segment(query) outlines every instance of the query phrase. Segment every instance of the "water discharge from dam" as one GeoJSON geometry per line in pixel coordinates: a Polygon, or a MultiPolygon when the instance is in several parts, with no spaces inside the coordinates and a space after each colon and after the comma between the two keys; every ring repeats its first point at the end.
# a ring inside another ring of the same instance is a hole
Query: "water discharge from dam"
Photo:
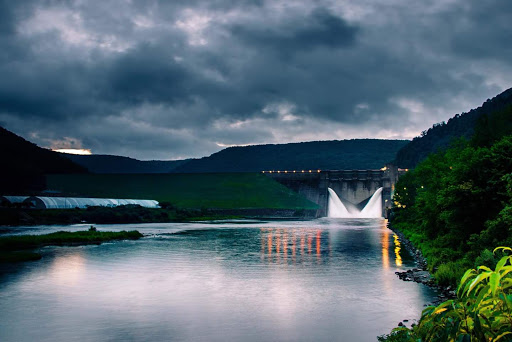
{"type": "Polygon", "coordinates": [[[360,211],[351,207],[351,210],[347,209],[347,208],[338,196],[335,191],[328,187],[329,196],[328,205],[328,217],[339,218],[378,218],[382,217],[382,193],[383,187],[377,189],[368,202],[364,208],[360,211]]]}

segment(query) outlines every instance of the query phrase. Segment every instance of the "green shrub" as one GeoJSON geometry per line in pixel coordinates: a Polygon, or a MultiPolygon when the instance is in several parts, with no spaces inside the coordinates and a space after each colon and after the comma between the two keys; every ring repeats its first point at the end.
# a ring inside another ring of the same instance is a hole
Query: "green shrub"
{"type": "Polygon", "coordinates": [[[475,264],[474,267],[476,268],[480,265],[486,266],[490,268],[494,267],[496,265],[497,261],[494,254],[489,250],[485,248],[475,260],[475,264]]]}
{"type": "Polygon", "coordinates": [[[434,277],[439,285],[445,286],[457,284],[457,281],[460,279],[464,272],[464,268],[462,266],[462,262],[450,262],[440,265],[437,270],[434,274],[434,277]]]}
{"type": "MultiPolygon", "coordinates": [[[[422,316],[417,326],[410,329],[406,327],[395,328],[391,334],[379,337],[379,341],[420,341],[424,342],[447,341],[512,341],[512,256],[503,256],[496,265],[494,271],[486,266],[480,266],[476,269],[470,269],[466,271],[461,280],[457,290],[457,299],[449,300],[437,306],[429,306],[422,312],[422,316]]],[[[494,252],[512,252],[512,248],[506,247],[498,247],[494,252]]]]}

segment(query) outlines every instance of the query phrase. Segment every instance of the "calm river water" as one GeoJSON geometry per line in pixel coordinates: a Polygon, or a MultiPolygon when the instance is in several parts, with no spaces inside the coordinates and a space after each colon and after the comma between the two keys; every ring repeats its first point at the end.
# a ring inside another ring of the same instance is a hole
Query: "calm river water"
{"type": "MultiPolygon", "coordinates": [[[[381,219],[321,219],[312,221],[288,222],[251,222],[172,224],[97,225],[99,230],[138,230],[147,236],[140,240],[108,243],[97,246],[67,247],[48,247],[41,249],[43,257],[40,261],[0,267],[0,341],[301,341],[376,341],[376,336],[387,333],[403,319],[417,319],[425,303],[432,301],[434,293],[423,285],[399,280],[394,271],[415,266],[394,235],[381,219]]],[[[62,230],[84,230],[88,226],[48,226],[13,229],[10,234],[36,234],[62,230]]]]}

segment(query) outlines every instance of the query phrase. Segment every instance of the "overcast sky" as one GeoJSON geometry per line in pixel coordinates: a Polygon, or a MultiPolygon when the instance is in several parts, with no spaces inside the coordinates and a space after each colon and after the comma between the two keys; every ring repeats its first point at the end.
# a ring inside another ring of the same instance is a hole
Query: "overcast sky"
{"type": "Polygon", "coordinates": [[[512,0],[424,0],[420,1],[388,0],[288,1],[270,0],[78,1],[20,1],[0,0],[0,125],[43,147],[56,148],[90,148],[93,153],[122,155],[143,159],[174,159],[205,156],[231,145],[236,145],[358,138],[412,138],[436,123],[472,108],[512,86],[512,0]]]}

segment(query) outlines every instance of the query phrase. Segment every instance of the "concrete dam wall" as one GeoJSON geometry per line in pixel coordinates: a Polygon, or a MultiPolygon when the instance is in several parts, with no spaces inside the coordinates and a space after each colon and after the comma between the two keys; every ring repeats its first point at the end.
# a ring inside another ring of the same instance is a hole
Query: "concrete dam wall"
{"type": "Polygon", "coordinates": [[[328,204],[328,188],[333,189],[346,206],[353,206],[360,210],[365,206],[376,190],[382,187],[382,209],[383,217],[387,217],[387,212],[391,205],[392,194],[394,190],[394,186],[399,176],[406,171],[398,168],[392,165],[387,165],[383,168],[378,170],[334,170],[324,171],[320,170],[280,171],[263,171],[263,173],[291,189],[320,206],[317,212],[317,217],[323,217],[327,216],[328,204]]]}

